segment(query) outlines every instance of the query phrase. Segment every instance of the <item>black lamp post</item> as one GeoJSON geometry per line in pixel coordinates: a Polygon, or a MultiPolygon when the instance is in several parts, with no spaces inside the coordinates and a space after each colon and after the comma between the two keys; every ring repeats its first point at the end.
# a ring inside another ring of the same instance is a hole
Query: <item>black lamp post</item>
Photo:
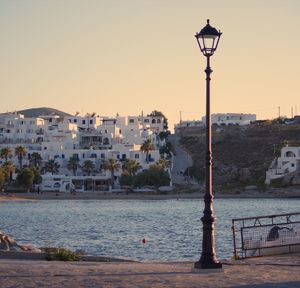
{"type": "Polygon", "coordinates": [[[211,133],[210,97],[210,75],[212,71],[210,67],[210,58],[216,50],[222,33],[209,25],[209,20],[207,20],[207,25],[198,33],[195,36],[201,51],[207,59],[207,66],[205,70],[206,74],[206,164],[205,187],[205,192],[204,199],[205,207],[203,213],[203,217],[201,218],[203,225],[203,229],[202,252],[200,260],[193,265],[196,268],[204,269],[221,268],[223,264],[217,260],[215,253],[214,226],[215,219],[213,213],[213,203],[212,180],[212,156],[211,133]]]}

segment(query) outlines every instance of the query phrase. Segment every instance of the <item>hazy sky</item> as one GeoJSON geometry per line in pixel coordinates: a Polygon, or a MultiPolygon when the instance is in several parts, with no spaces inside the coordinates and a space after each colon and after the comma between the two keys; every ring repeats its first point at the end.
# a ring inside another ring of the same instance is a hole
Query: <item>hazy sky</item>
{"type": "Polygon", "coordinates": [[[172,124],[179,121],[179,111],[182,111],[183,120],[200,118],[205,112],[205,58],[199,51],[194,34],[204,26],[207,18],[211,18],[211,25],[223,32],[218,49],[211,62],[212,70],[212,113],[229,112],[256,113],[259,118],[273,118],[278,116],[278,106],[281,106],[281,114],[290,116],[292,107],[300,113],[299,89],[300,79],[300,0],[227,0],[213,1],[191,0],[47,0],[26,1],[0,0],[0,76],[1,112],[37,107],[50,107],[59,109],[73,114],[77,111],[81,113],[96,112],[101,115],[114,116],[117,112],[122,115],[148,113],[155,109],[160,110],[167,116],[172,124]]]}

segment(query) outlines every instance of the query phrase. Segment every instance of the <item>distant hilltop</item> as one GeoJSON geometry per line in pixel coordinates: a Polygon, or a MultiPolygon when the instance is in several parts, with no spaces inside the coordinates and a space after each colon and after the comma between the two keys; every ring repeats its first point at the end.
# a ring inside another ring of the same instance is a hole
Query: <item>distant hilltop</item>
{"type": "Polygon", "coordinates": [[[54,115],[54,114],[62,117],[71,116],[73,116],[72,115],[62,111],[52,108],[45,107],[41,107],[39,108],[35,108],[20,110],[16,112],[22,114],[26,117],[38,117],[41,115],[54,115]]]}

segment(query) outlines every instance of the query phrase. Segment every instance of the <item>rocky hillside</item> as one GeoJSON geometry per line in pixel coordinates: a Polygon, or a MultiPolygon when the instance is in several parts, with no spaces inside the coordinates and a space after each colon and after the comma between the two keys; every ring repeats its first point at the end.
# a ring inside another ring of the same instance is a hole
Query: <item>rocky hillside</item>
{"type": "MultiPolygon", "coordinates": [[[[243,187],[250,185],[256,185],[262,188],[265,178],[265,173],[274,157],[279,155],[281,148],[285,145],[296,146],[300,145],[300,125],[283,125],[267,123],[259,126],[250,126],[246,127],[232,126],[213,127],[213,159],[214,163],[213,168],[213,180],[216,186],[221,189],[229,189],[243,187]]],[[[205,154],[205,129],[201,128],[185,128],[181,133],[181,144],[191,153],[194,164],[190,172],[200,180],[204,180],[205,154]]]]}
{"type": "Polygon", "coordinates": [[[64,112],[56,109],[44,107],[39,107],[41,108],[36,108],[26,109],[18,111],[17,112],[24,115],[26,117],[37,117],[41,115],[50,115],[54,114],[58,115],[62,117],[66,116],[70,116],[70,114],[64,112]]]}

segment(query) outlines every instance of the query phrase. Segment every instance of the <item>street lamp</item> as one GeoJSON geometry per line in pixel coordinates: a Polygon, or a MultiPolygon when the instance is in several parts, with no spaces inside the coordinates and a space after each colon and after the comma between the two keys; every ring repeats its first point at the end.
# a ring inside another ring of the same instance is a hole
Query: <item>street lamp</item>
{"type": "Polygon", "coordinates": [[[207,20],[207,25],[199,32],[195,34],[200,50],[207,59],[207,66],[205,70],[206,74],[206,163],[205,186],[205,190],[204,201],[205,205],[202,218],[203,228],[202,253],[199,261],[194,263],[194,267],[200,269],[205,269],[222,268],[222,263],[216,258],[215,251],[214,228],[215,219],[213,213],[213,203],[212,180],[212,156],[211,133],[210,97],[210,75],[212,71],[210,67],[210,58],[216,50],[222,33],[209,25],[209,20],[207,20]]]}

